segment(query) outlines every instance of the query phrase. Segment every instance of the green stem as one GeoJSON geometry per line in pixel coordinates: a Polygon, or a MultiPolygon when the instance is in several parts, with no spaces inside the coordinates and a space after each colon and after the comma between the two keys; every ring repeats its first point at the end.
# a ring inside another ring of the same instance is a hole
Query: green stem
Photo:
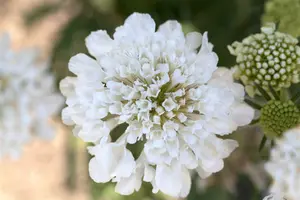
{"type": "Polygon", "coordinates": [[[267,140],[267,137],[264,135],[260,143],[259,148],[259,152],[261,152],[261,151],[265,145],[267,140]]]}
{"type": "Polygon", "coordinates": [[[288,101],[289,99],[289,93],[288,89],[284,88],[281,88],[280,93],[280,100],[284,102],[284,101],[288,101]]]}

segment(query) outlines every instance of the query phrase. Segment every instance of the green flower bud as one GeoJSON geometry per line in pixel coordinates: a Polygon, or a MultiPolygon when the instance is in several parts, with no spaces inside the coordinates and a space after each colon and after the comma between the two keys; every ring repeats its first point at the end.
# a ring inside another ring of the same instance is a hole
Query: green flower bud
{"type": "Polygon", "coordinates": [[[275,24],[269,24],[269,26],[263,27],[261,29],[262,33],[251,35],[246,38],[241,42],[235,42],[230,46],[228,47],[231,54],[236,56],[235,77],[238,80],[242,81],[248,94],[253,97],[256,94],[260,94],[254,84],[259,85],[267,91],[269,90],[269,84],[277,91],[281,88],[288,88],[293,83],[299,83],[300,61],[300,47],[297,46],[298,40],[290,35],[275,31],[275,24]]]}
{"type": "Polygon", "coordinates": [[[282,135],[283,132],[298,125],[300,117],[300,112],[296,105],[291,101],[282,102],[277,100],[272,100],[262,107],[261,111],[260,124],[264,132],[267,137],[271,138],[282,135]]]}

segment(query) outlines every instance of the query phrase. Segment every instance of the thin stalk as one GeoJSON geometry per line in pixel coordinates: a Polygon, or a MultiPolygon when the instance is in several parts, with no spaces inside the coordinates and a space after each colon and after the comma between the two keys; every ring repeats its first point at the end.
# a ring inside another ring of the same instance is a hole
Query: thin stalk
{"type": "Polygon", "coordinates": [[[261,151],[264,147],[266,143],[267,139],[268,138],[264,135],[260,143],[259,148],[259,152],[261,152],[261,151]]]}
{"type": "Polygon", "coordinates": [[[281,88],[280,93],[280,100],[283,101],[288,101],[289,99],[289,91],[285,88],[281,88]]]}
{"type": "Polygon", "coordinates": [[[255,85],[261,94],[265,99],[265,100],[270,101],[272,99],[270,95],[264,90],[266,89],[263,89],[260,85],[256,84],[255,85]]]}
{"type": "Polygon", "coordinates": [[[262,106],[258,104],[257,103],[252,101],[253,100],[248,99],[244,99],[245,102],[253,108],[259,110],[263,107],[262,106]]]}
{"type": "Polygon", "coordinates": [[[273,87],[270,85],[269,84],[269,89],[272,95],[276,100],[280,100],[280,97],[273,87]]]}

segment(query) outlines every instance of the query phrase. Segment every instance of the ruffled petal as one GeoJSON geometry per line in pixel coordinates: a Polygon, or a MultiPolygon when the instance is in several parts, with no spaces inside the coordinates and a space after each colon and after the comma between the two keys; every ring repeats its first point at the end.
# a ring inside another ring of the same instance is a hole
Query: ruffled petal
{"type": "Polygon", "coordinates": [[[180,174],[178,174],[179,170],[177,170],[176,171],[175,166],[171,165],[172,166],[162,165],[158,165],[156,169],[156,174],[155,178],[156,184],[159,190],[168,195],[175,197],[179,197],[180,192],[182,187],[182,183],[180,174]]]}
{"type": "Polygon", "coordinates": [[[84,54],[80,53],[72,57],[69,62],[69,67],[70,71],[87,81],[101,81],[104,79],[105,75],[99,64],[93,59],[84,54]]]}
{"type": "Polygon", "coordinates": [[[97,58],[101,57],[104,54],[109,52],[113,49],[114,45],[114,42],[107,33],[106,31],[101,30],[93,32],[85,39],[86,45],[90,54],[97,58]]]}
{"type": "Polygon", "coordinates": [[[194,49],[196,49],[201,45],[202,41],[202,34],[198,32],[191,32],[187,34],[186,37],[186,44],[189,48],[194,49]]]}
{"type": "Polygon", "coordinates": [[[222,159],[216,159],[212,158],[212,160],[202,160],[202,167],[205,171],[209,172],[214,173],[218,172],[223,169],[224,165],[224,163],[222,159]]]}
{"type": "Polygon", "coordinates": [[[124,155],[124,145],[117,144],[113,143],[109,143],[107,144],[100,144],[89,149],[89,152],[93,155],[95,155],[95,158],[94,158],[89,162],[93,164],[91,165],[90,166],[90,175],[96,183],[97,182],[107,182],[111,180],[111,178],[115,177],[116,173],[116,170],[120,164],[119,160],[122,160],[122,156],[124,155]],[[96,159],[96,161],[93,160],[96,159]]]}
{"type": "Polygon", "coordinates": [[[254,109],[249,106],[248,105],[244,103],[242,103],[236,105],[232,108],[231,115],[232,118],[238,126],[243,126],[248,124],[253,120],[255,111],[254,110],[254,109]]]}
{"type": "Polygon", "coordinates": [[[208,172],[206,171],[199,165],[196,169],[197,172],[200,177],[200,178],[204,179],[208,177],[212,174],[212,172],[208,172]]]}
{"type": "Polygon", "coordinates": [[[237,141],[229,139],[225,139],[227,140],[220,140],[220,142],[217,146],[218,150],[219,153],[220,151],[221,158],[227,158],[239,145],[237,141]]]}
{"type": "Polygon", "coordinates": [[[194,75],[198,83],[206,83],[212,76],[213,72],[217,69],[218,57],[212,50],[212,48],[208,41],[207,33],[203,33],[201,48],[197,56],[196,60],[194,64],[196,73],[194,75]]]}
{"type": "Polygon", "coordinates": [[[178,40],[185,41],[184,34],[182,30],[181,24],[174,20],[171,20],[167,21],[158,27],[158,32],[160,33],[166,37],[167,39],[172,40],[178,40]]]}
{"type": "Polygon", "coordinates": [[[155,175],[155,171],[154,168],[148,165],[146,167],[145,165],[144,176],[143,180],[146,182],[150,182],[154,179],[155,175]]]}
{"type": "Polygon", "coordinates": [[[107,168],[103,166],[101,162],[99,162],[95,157],[91,159],[89,163],[89,172],[90,176],[95,182],[99,183],[103,183],[107,182],[111,180],[110,172],[107,168]]]}
{"type": "Polygon", "coordinates": [[[116,32],[114,34],[114,39],[120,41],[128,40],[128,42],[133,41],[143,42],[145,38],[146,38],[152,35],[155,31],[155,23],[154,21],[149,14],[133,13],[126,19],[124,25],[116,28],[116,32]]]}
{"type": "Polygon", "coordinates": [[[120,194],[123,195],[129,195],[136,191],[137,191],[141,188],[142,182],[141,177],[136,174],[134,174],[127,178],[123,178],[116,184],[115,191],[120,194]]]}
{"type": "Polygon", "coordinates": [[[134,170],[136,166],[135,160],[131,152],[124,147],[124,152],[122,157],[121,160],[119,160],[118,166],[116,168],[114,174],[114,176],[119,177],[126,177],[126,178],[130,176],[134,170]]]}
{"type": "Polygon", "coordinates": [[[181,188],[179,196],[182,198],[183,198],[187,197],[190,191],[191,187],[191,177],[189,172],[186,168],[182,167],[181,170],[181,174],[182,188],[181,188]]]}

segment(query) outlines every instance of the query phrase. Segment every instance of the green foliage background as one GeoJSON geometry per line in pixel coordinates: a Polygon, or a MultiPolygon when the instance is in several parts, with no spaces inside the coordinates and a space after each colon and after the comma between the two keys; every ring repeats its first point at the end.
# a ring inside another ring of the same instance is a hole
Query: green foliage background
{"type": "MultiPolygon", "coordinates": [[[[182,23],[185,31],[191,31],[195,30],[201,32],[208,31],[210,41],[215,45],[214,49],[219,57],[219,66],[224,66],[231,67],[234,63],[234,59],[229,53],[226,46],[236,40],[240,40],[246,36],[252,33],[258,32],[261,25],[261,18],[264,12],[265,0],[73,0],[72,5],[82,8],[63,29],[60,34],[60,39],[55,42],[52,58],[52,70],[55,74],[58,82],[67,75],[71,75],[67,68],[70,57],[78,53],[87,53],[84,41],[85,37],[92,31],[100,29],[106,29],[109,33],[113,33],[116,26],[121,25],[126,17],[133,12],[140,12],[149,13],[155,20],[158,25],[169,19],[176,19],[182,23]]],[[[220,185],[215,185],[202,192],[197,189],[194,183],[191,192],[187,199],[188,200],[257,200],[262,199],[261,193],[245,174],[240,174],[236,186],[237,190],[235,194],[231,194],[220,185]]],[[[170,198],[161,194],[153,195],[149,185],[144,184],[142,189],[137,193],[126,197],[118,195],[114,192],[114,188],[113,184],[97,184],[90,181],[90,197],[94,200],[98,199],[119,200],[166,200],[170,198]]],[[[59,9],[62,3],[44,4],[26,15],[25,18],[25,23],[30,26],[59,9]]],[[[68,180],[67,183],[71,189],[74,187],[74,176],[76,156],[73,152],[76,147],[73,136],[70,134],[70,138],[69,146],[67,151],[69,160],[68,180]]]]}

